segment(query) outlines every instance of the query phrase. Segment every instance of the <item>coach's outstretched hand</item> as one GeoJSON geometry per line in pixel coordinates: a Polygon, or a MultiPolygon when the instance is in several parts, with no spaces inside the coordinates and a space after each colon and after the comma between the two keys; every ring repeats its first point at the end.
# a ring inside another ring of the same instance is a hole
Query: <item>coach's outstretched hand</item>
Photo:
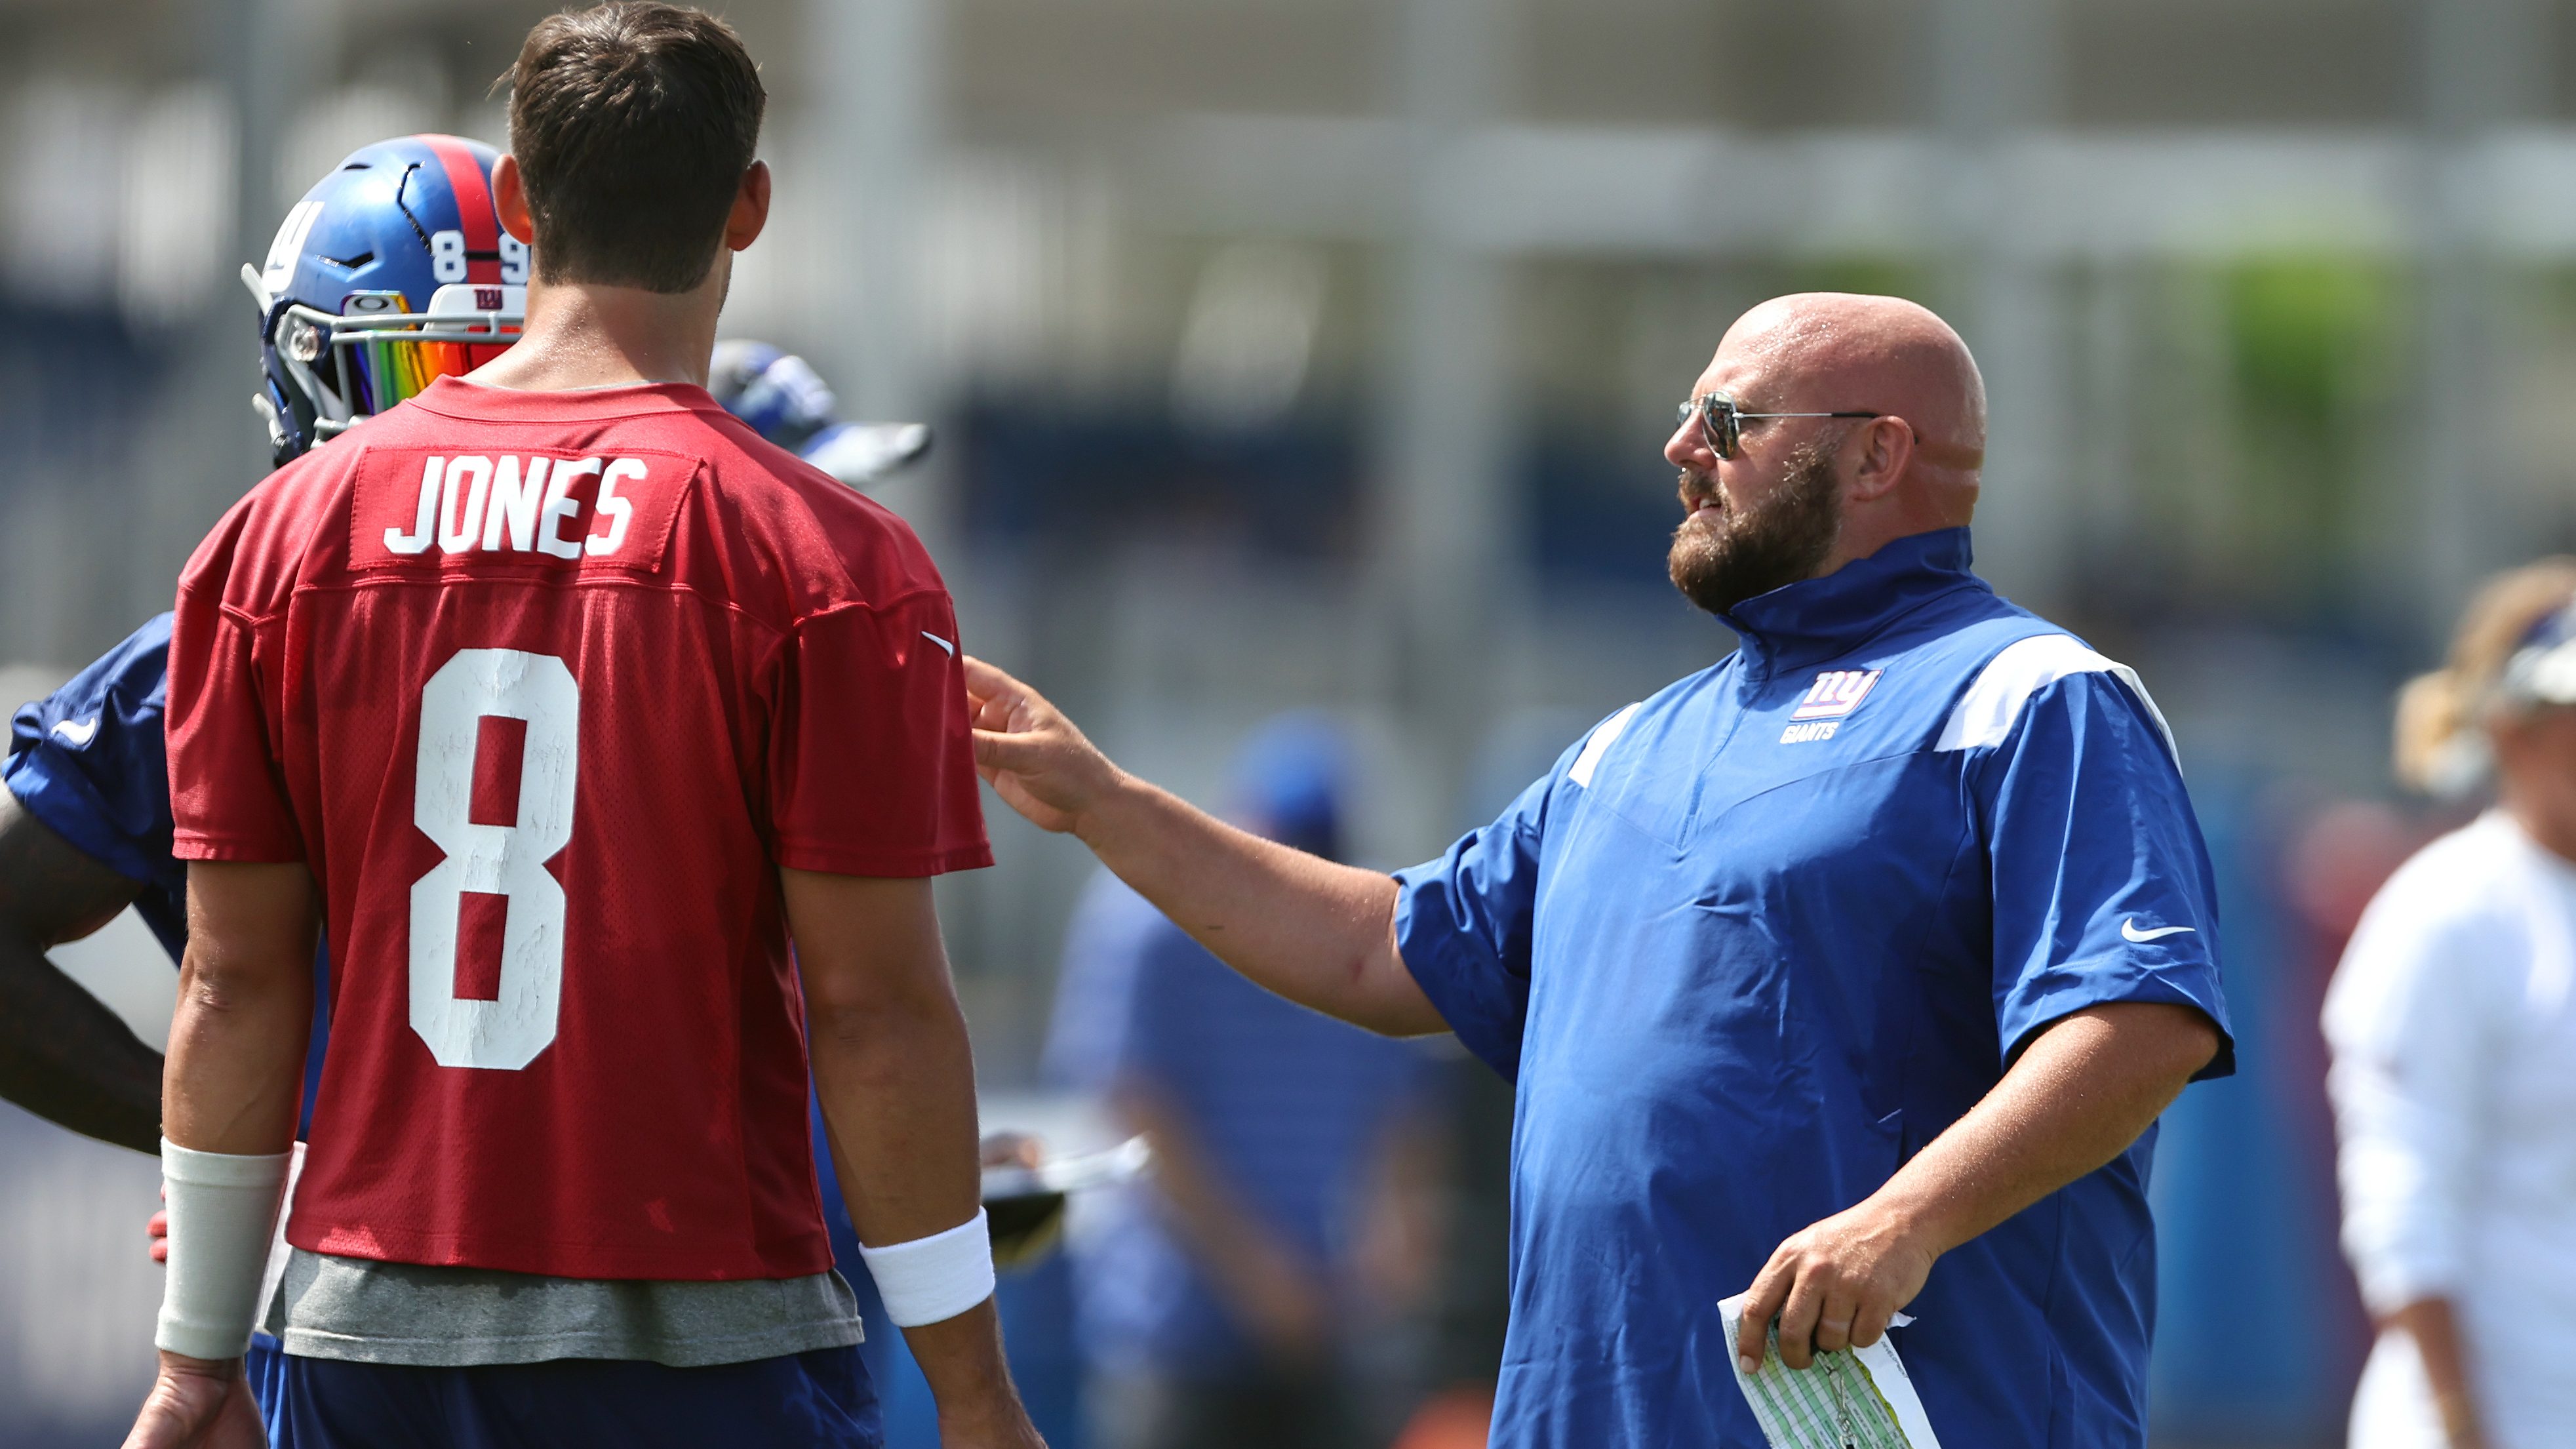
{"type": "Polygon", "coordinates": [[[979,773],[1012,808],[1046,831],[1079,833],[1085,816],[1120,783],[1121,772],[1070,720],[1025,683],[971,655],[963,660],[972,714],[974,759],[979,773]]]}
{"type": "Polygon", "coordinates": [[[1394,939],[1396,882],[1385,874],[1339,864],[1245,832],[1118,768],[1057,709],[1028,686],[979,659],[964,660],[977,772],[1012,808],[1045,830],[1075,834],[1115,874],[1236,971],[1278,995],[1336,1018],[1391,1035],[1418,1035],[1446,1030],[1445,1022],[1408,971],[1394,939]]]}
{"type": "Polygon", "coordinates": [[[160,1355],[160,1371],[123,1449],[266,1449],[266,1436],[240,1360],[212,1361],[194,1359],[164,1351],[160,1355]]]}

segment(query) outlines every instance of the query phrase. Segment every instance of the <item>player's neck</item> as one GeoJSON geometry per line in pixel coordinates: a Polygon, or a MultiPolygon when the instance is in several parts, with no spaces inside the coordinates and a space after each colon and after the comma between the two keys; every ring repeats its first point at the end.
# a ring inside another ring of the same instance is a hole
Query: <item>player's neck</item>
{"type": "Polygon", "coordinates": [[[538,391],[680,381],[705,386],[729,269],[727,255],[711,270],[707,281],[685,293],[669,294],[624,286],[530,280],[522,339],[495,361],[469,374],[470,381],[498,387],[538,391]]]}

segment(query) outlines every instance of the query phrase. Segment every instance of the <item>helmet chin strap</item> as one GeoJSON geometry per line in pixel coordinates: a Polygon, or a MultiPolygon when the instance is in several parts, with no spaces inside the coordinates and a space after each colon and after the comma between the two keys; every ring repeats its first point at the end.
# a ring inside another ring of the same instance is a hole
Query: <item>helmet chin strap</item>
{"type": "Polygon", "coordinates": [[[274,401],[264,392],[253,394],[250,400],[254,410],[264,422],[272,447],[273,458],[280,463],[292,456],[292,442],[274,401]]]}

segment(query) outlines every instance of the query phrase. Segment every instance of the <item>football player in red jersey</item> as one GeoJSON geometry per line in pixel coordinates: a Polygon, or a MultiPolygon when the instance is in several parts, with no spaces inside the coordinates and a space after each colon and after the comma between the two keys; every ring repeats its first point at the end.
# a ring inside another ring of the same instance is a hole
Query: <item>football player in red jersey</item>
{"type": "Polygon", "coordinates": [[[522,341],[466,379],[447,378],[270,476],[219,523],[182,577],[170,662],[168,725],[176,853],[190,861],[190,931],[163,1101],[172,1266],[159,1331],[162,1371],[130,1443],[257,1443],[238,1369],[295,1115],[316,925],[334,940],[333,1018],[307,1158],[288,1225],[281,1443],[861,1444],[877,1437],[847,1289],[832,1273],[803,1126],[807,1051],[868,1265],[938,1397],[948,1447],[1037,1445],[1002,1362],[978,1187],[971,1055],[944,958],[927,878],[989,863],[971,766],[954,613],[935,568],[898,519],[729,418],[703,388],[730,261],[766,220],[770,175],[753,157],[765,96],[738,39],[702,11],[624,2],[541,22],[511,72],[513,154],[492,178],[501,221],[534,251],[522,341]]]}

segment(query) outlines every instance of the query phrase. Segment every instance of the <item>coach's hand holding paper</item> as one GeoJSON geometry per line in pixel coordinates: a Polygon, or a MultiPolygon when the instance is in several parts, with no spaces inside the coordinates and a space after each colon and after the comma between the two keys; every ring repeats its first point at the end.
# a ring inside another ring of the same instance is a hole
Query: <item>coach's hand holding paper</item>
{"type": "MultiPolygon", "coordinates": [[[[1776,1449],[1941,1449],[1910,1376],[1891,1341],[1882,1341],[1864,1348],[1819,1352],[1810,1368],[1789,1369],[1775,1347],[1754,1367],[1737,1366],[1736,1380],[1768,1442],[1776,1449]]],[[[1722,1326],[1731,1334],[1740,1331],[1745,1294],[1719,1303],[1722,1326]]],[[[1891,1326],[1904,1327],[1912,1321],[1898,1313],[1891,1326]]]]}
{"type": "Polygon", "coordinates": [[[1763,1360],[1767,1329],[1777,1318],[1781,1359],[1794,1370],[1809,1367],[1815,1353],[1877,1344],[1895,1314],[1923,1288],[1937,1258],[2115,1157],[2137,1139],[2217,1050],[2217,1035],[2205,1016],[2190,1006],[2126,1001],[2083,1009],[2043,1029],[1992,1091],[1863,1202],[1794,1234],[1778,1247],[1746,1293],[1735,1345],[1741,1371],[1753,1373],[1763,1360]]]}

